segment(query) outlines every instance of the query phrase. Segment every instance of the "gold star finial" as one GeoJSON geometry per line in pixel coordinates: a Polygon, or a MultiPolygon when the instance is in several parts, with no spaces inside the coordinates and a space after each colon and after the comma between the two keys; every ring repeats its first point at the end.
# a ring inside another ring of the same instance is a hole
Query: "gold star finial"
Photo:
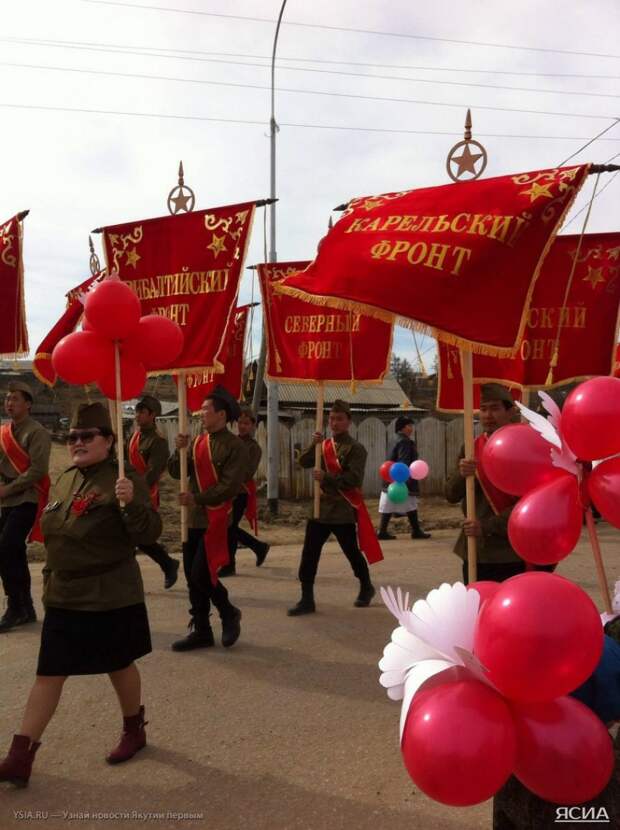
{"type": "Polygon", "coordinates": [[[192,189],[184,183],[184,173],[183,162],[180,160],[178,172],[178,184],[169,193],[167,202],[168,210],[171,215],[175,215],[182,211],[185,212],[192,212],[195,204],[195,195],[192,189]]]}
{"type": "Polygon", "coordinates": [[[449,152],[446,162],[446,169],[449,176],[454,182],[458,182],[464,173],[472,174],[465,179],[470,181],[480,177],[486,167],[488,158],[486,150],[482,144],[472,138],[472,123],[471,110],[468,108],[465,121],[464,139],[453,146],[449,152]],[[472,153],[470,147],[478,148],[479,153],[472,153]],[[455,153],[462,148],[461,156],[455,153]],[[452,169],[452,164],[456,165],[456,172],[452,169]]]}

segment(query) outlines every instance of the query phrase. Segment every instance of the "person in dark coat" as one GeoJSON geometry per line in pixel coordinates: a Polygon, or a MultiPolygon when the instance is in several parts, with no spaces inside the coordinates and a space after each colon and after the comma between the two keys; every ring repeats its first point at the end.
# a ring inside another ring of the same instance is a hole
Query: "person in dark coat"
{"type": "MultiPolygon", "coordinates": [[[[386,481],[383,485],[379,504],[380,522],[380,527],[377,535],[380,540],[394,540],[396,537],[388,532],[388,527],[390,519],[393,514],[406,514],[409,519],[412,539],[425,539],[430,538],[431,534],[425,532],[420,525],[418,516],[417,499],[419,492],[419,482],[410,478],[406,482],[409,493],[407,500],[403,503],[395,504],[389,498],[387,492],[389,485],[386,481]]],[[[414,423],[412,419],[406,416],[399,416],[396,421],[395,428],[398,440],[391,452],[389,461],[405,463],[407,467],[418,458],[417,448],[412,436],[414,429],[414,423]]]]}
{"type": "Polygon", "coordinates": [[[131,472],[121,479],[113,454],[115,439],[107,409],[99,403],[81,405],[73,419],[67,441],[72,465],[62,473],[51,489],[41,522],[46,548],[43,597],[45,610],[36,678],[28,698],[19,734],[15,735],[8,755],[0,764],[0,781],[9,781],[19,787],[26,787],[41,737],[58,705],[68,675],[108,674],[123,713],[123,730],[119,745],[105,758],[111,765],[128,760],[146,744],[144,707],[141,703],[141,678],[134,661],[152,650],[141,573],[134,554],[137,544],[153,544],[161,533],[161,517],[152,507],[146,485],[140,476],[131,472]]]}

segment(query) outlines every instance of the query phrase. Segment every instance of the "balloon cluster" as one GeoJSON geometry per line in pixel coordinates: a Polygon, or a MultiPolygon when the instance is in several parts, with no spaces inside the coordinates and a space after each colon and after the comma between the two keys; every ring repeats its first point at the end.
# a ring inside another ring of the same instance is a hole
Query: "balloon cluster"
{"type": "Polygon", "coordinates": [[[408,466],[402,462],[394,462],[389,460],[382,463],[379,469],[379,474],[384,481],[390,482],[387,491],[388,498],[395,504],[400,504],[407,500],[409,493],[406,483],[410,478],[414,480],[421,480],[427,477],[429,470],[428,464],[424,461],[419,459],[413,462],[408,466]]]}
{"type": "Polygon", "coordinates": [[[585,705],[568,695],[592,675],[602,652],[603,634],[598,611],[588,596],[576,585],[553,573],[529,572],[500,583],[442,585],[408,609],[408,597],[381,589],[385,603],[400,622],[380,662],[382,684],[392,699],[403,699],[401,718],[401,750],[406,767],[414,783],[435,801],[456,806],[472,805],[492,797],[512,773],[538,797],[564,805],[579,804],[598,795],[610,779],[614,762],[611,738],[603,722],[585,705]]]}
{"type": "Polygon", "coordinates": [[[554,564],[568,555],[575,547],[580,537],[584,513],[593,503],[607,521],[620,529],[620,457],[616,457],[620,452],[620,378],[596,377],[578,386],[569,395],[562,410],[544,393],[539,393],[551,417],[547,419],[522,407],[529,424],[509,425],[497,430],[486,443],[482,456],[484,471],[493,484],[504,492],[520,497],[509,518],[508,533],[512,547],[523,559],[534,564],[554,564]]]}
{"type": "Polygon", "coordinates": [[[183,349],[183,334],[179,326],[169,319],[156,315],[141,316],[140,302],[136,294],[115,275],[111,275],[86,294],[84,300],[84,317],[81,331],[74,332],[61,339],[52,352],[52,364],[57,374],[67,382],[79,385],[95,382],[106,397],[112,399],[117,397],[115,377],[115,343],[119,345],[121,382],[120,399],[125,400],[138,396],[146,383],[146,371],[169,367],[183,349]]]}

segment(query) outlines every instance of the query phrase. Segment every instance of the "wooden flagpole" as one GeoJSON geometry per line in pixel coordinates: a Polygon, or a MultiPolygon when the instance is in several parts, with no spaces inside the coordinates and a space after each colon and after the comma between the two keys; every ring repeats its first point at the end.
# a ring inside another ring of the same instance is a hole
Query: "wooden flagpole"
{"type": "MultiPolygon", "coordinates": [[[[184,370],[178,373],[178,381],[177,385],[178,393],[179,419],[179,433],[183,435],[188,435],[187,402],[186,374],[184,370]]],[[[180,472],[180,492],[184,493],[188,492],[188,447],[179,448],[180,472]]],[[[181,505],[181,540],[183,544],[188,541],[188,510],[186,505],[181,505]]]]}
{"type": "MultiPolygon", "coordinates": [[[[473,381],[472,352],[461,349],[461,355],[463,386],[464,414],[464,450],[466,459],[475,459],[474,432],[473,381]]],[[[467,536],[468,583],[477,581],[477,537],[467,536]]],[[[475,485],[475,476],[468,476],[465,481],[466,485],[466,516],[468,520],[476,520],[475,485]]]]}
{"type": "MultiPolygon", "coordinates": [[[[317,400],[316,425],[316,432],[322,433],[324,426],[324,385],[323,381],[318,381],[317,400]]],[[[320,506],[320,496],[321,492],[320,483],[314,480],[314,509],[313,514],[315,519],[319,520],[320,506]]],[[[320,443],[315,445],[315,470],[321,470],[321,462],[322,448],[320,443]]]]}
{"type": "MultiPolygon", "coordinates": [[[[120,363],[120,353],[118,340],[114,342],[115,361],[115,385],[116,399],[114,403],[114,413],[118,445],[118,462],[119,478],[125,478],[124,442],[122,416],[122,393],[120,363]]],[[[125,507],[124,502],[120,501],[120,506],[125,507]]]]}

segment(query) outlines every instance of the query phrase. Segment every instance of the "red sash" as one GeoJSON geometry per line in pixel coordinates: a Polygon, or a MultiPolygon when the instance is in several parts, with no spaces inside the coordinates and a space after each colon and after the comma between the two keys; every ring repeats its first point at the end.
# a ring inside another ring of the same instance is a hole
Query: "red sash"
{"type": "MultiPolygon", "coordinates": [[[[216,507],[208,506],[204,508],[208,521],[208,526],[204,536],[205,552],[211,578],[213,586],[218,582],[218,569],[229,564],[228,533],[229,516],[232,510],[232,500],[228,500],[216,507]]],[[[193,448],[193,459],[195,472],[199,490],[203,492],[217,483],[218,477],[211,458],[210,437],[206,432],[195,440],[193,448]]]]}
{"type": "MultiPolygon", "coordinates": [[[[131,465],[140,475],[144,476],[147,471],[147,465],[143,457],[139,451],[139,445],[141,433],[138,429],[131,436],[128,447],[128,457],[131,465]]],[[[149,491],[152,508],[159,512],[160,501],[158,481],[150,486],[149,491]]]]}
{"type": "Polygon", "coordinates": [[[486,498],[496,515],[498,515],[508,508],[516,504],[518,498],[502,491],[493,485],[486,475],[483,466],[483,451],[488,439],[487,433],[483,433],[475,440],[475,457],[477,462],[476,475],[486,498]]]}
{"type": "Polygon", "coordinates": [[[243,489],[247,492],[248,498],[245,511],[245,515],[255,535],[258,535],[258,518],[257,495],[257,487],[255,479],[252,479],[243,485],[243,489]]]}
{"type": "MultiPolygon", "coordinates": [[[[369,564],[373,564],[380,561],[384,558],[360,488],[338,491],[356,511],[357,517],[357,528],[359,545],[369,564]]],[[[342,473],[342,468],[338,459],[334,439],[326,439],[322,444],[323,457],[327,471],[334,476],[342,473]]]]}
{"type": "MultiPolygon", "coordinates": [[[[23,447],[16,440],[13,433],[12,424],[7,424],[0,427],[0,446],[17,473],[21,475],[30,468],[30,457],[23,447]]],[[[40,517],[47,502],[50,485],[49,475],[45,475],[33,485],[39,497],[35,521],[28,537],[28,541],[45,542],[40,528],[40,517]]]]}

